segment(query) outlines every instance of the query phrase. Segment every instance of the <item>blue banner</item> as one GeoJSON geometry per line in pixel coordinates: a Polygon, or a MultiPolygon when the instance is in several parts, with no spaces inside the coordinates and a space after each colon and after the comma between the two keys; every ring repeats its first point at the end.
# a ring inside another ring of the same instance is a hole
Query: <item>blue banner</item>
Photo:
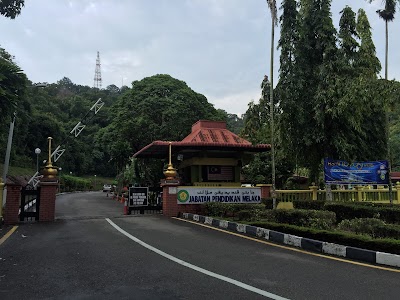
{"type": "Polygon", "coordinates": [[[378,161],[356,162],[351,163],[344,161],[334,160],[325,157],[324,162],[325,183],[328,184],[389,184],[389,176],[388,161],[378,161]]]}

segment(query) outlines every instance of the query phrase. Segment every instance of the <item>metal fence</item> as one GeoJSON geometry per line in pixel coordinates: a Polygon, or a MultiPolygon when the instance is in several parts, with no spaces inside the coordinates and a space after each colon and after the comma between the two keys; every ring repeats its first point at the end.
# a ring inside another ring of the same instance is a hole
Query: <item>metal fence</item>
{"type": "MultiPolygon", "coordinates": [[[[332,190],[332,201],[341,202],[351,202],[358,201],[371,202],[388,203],[390,202],[389,195],[389,187],[375,186],[375,188],[368,186],[356,186],[350,189],[336,189],[332,190]]],[[[327,200],[326,190],[321,190],[314,186],[310,186],[310,190],[276,190],[277,200],[289,202],[296,200],[319,200],[323,201],[327,200]]],[[[400,204],[400,184],[396,184],[392,191],[393,204],[400,204]]]]}

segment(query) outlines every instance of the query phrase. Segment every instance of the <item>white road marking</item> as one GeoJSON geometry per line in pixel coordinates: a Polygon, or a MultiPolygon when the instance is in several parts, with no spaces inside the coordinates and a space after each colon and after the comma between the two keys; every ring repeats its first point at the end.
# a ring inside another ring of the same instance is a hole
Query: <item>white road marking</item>
{"type": "Polygon", "coordinates": [[[162,251],[148,244],[133,236],[121,228],[113,222],[108,218],[106,218],[107,222],[120,232],[135,242],[148,249],[164,257],[181,265],[204,274],[210,276],[237,286],[244,289],[272,299],[281,300],[290,300],[288,299],[271,293],[230,278],[207,270],[194,265],[177,258],[162,251]]]}

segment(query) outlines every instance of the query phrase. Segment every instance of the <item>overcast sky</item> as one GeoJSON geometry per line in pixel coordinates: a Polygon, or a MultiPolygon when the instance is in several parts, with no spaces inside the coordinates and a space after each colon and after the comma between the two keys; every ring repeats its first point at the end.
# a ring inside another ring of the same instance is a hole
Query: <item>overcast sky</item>
{"type": "MultiPolygon", "coordinates": [[[[112,84],[129,86],[132,81],[156,74],[167,74],[184,81],[194,90],[205,95],[214,106],[239,115],[246,111],[248,103],[253,99],[258,101],[260,94],[260,84],[264,75],[269,73],[270,45],[270,14],[265,0],[56,0],[27,0],[21,14],[14,21],[0,16],[0,45],[16,57],[16,61],[33,82],[55,82],[66,76],[77,84],[93,86],[96,57],[96,52],[100,52],[103,87],[112,84]]],[[[379,60],[384,66],[385,25],[378,17],[375,11],[381,7],[381,0],[377,0],[371,4],[366,1],[334,0],[332,4],[332,16],[337,29],[341,10],[348,4],[356,11],[360,8],[366,9],[373,31],[373,36],[379,60]]],[[[389,79],[400,79],[400,12],[389,25],[390,33],[389,60],[389,79]]],[[[279,50],[275,56],[275,77],[279,67],[279,50]]],[[[278,27],[275,42],[277,44],[280,29],[278,27]]]]}

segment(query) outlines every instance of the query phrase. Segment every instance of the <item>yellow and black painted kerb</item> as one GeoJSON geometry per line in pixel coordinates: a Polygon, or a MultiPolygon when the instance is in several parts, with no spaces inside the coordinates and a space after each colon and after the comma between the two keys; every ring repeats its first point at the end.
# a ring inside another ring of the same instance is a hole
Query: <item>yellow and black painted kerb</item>
{"type": "Polygon", "coordinates": [[[244,224],[237,223],[205,216],[188,213],[182,213],[179,219],[189,222],[198,224],[202,226],[214,229],[255,241],[274,246],[325,258],[363,266],[396,272],[400,273],[400,269],[393,269],[382,266],[372,265],[373,264],[383,265],[395,267],[400,267],[400,255],[368,250],[310,239],[283,233],[267,229],[244,224]],[[352,261],[348,259],[353,259],[358,261],[352,261]]]}

